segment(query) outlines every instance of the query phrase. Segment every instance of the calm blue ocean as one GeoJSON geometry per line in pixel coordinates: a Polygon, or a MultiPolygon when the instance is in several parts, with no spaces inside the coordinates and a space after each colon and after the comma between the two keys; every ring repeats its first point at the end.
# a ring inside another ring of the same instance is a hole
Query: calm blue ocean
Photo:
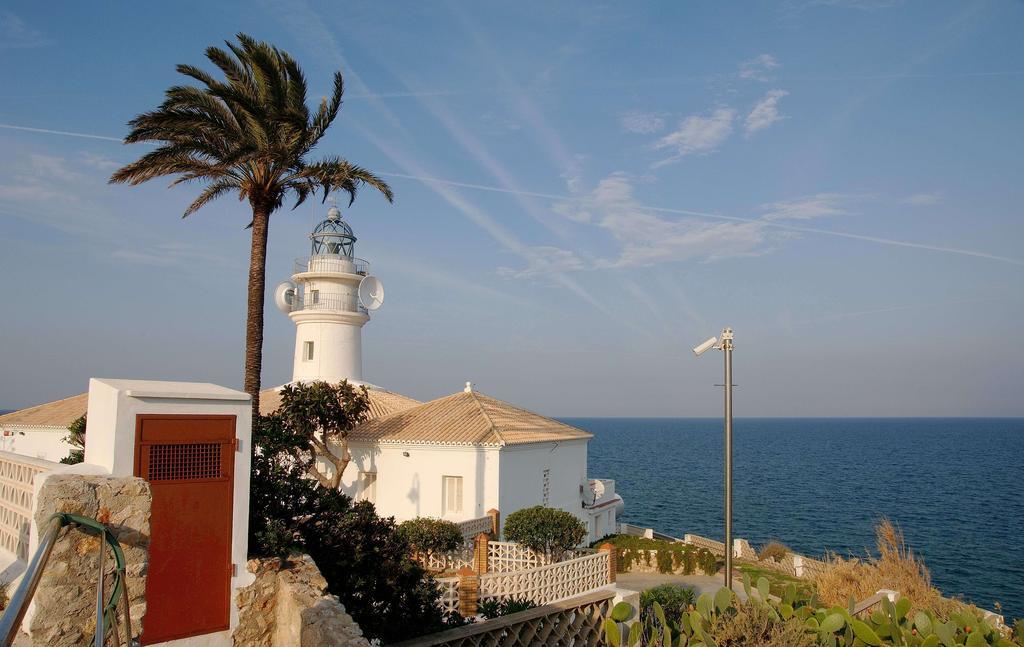
{"type": "MultiPolygon", "coordinates": [[[[873,524],[884,515],[900,525],[910,546],[925,559],[937,587],[989,609],[999,600],[1008,618],[1024,617],[1024,419],[805,419],[736,419],[734,426],[734,534],[757,544],[775,538],[806,555],[821,555],[825,550],[863,555],[873,544],[873,524]]],[[[613,479],[626,504],[621,520],[679,536],[689,532],[721,539],[723,507],[723,436],[721,419],[647,419],[569,418],[565,421],[595,434],[589,450],[589,475],[613,479]]]]}

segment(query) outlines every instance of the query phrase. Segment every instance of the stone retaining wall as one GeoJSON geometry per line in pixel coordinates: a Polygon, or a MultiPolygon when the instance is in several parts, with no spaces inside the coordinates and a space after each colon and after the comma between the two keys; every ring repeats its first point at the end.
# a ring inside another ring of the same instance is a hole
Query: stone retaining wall
{"type": "MultiPolygon", "coordinates": [[[[140,635],[146,609],[145,588],[150,530],[151,491],[148,482],[136,477],[108,477],[71,474],[55,474],[45,479],[36,500],[34,522],[40,529],[55,512],[65,512],[93,518],[108,525],[122,547],[125,557],[129,606],[134,636],[140,635]]],[[[97,560],[100,537],[71,528],[62,531],[55,545],[34,597],[34,611],[27,626],[33,645],[61,646],[91,644],[95,630],[97,560]]],[[[113,571],[113,557],[108,551],[105,556],[106,573],[113,571]]],[[[108,577],[106,587],[112,586],[112,578],[108,577]]]]}
{"type": "Polygon", "coordinates": [[[348,615],[336,596],[326,594],[327,584],[311,557],[303,555],[291,558],[287,568],[281,570],[279,559],[258,559],[247,562],[248,570],[257,577],[252,584],[240,590],[236,600],[239,610],[239,623],[233,634],[234,644],[258,647],[268,647],[281,645],[339,647],[368,647],[370,643],[363,636],[358,624],[348,615]]]}

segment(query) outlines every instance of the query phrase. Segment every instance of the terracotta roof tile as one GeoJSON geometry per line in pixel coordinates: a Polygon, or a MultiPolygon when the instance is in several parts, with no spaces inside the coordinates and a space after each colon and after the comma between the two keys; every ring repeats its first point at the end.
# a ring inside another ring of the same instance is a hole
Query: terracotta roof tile
{"type": "Polygon", "coordinates": [[[480,393],[471,391],[459,393],[432,401],[394,414],[370,420],[356,427],[350,434],[349,439],[357,441],[429,443],[496,446],[592,438],[590,433],[549,418],[533,413],[480,393]]]}

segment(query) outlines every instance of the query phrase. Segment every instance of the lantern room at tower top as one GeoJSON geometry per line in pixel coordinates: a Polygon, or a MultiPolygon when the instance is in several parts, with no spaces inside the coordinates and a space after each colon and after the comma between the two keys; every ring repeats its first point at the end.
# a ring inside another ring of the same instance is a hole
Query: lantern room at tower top
{"type": "Polygon", "coordinates": [[[369,275],[369,263],[354,256],[356,238],[351,227],[343,220],[338,206],[332,205],[325,218],[314,227],[310,235],[310,256],[297,259],[291,281],[279,285],[274,296],[277,306],[288,315],[296,325],[296,335],[292,381],[306,381],[321,380],[335,382],[345,379],[362,382],[361,328],[370,318],[369,312],[379,307],[383,298],[383,288],[379,280],[369,275]]]}

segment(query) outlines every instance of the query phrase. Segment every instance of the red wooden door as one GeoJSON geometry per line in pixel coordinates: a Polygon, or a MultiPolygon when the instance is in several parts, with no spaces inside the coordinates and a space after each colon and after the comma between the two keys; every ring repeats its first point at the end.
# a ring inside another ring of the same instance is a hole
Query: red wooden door
{"type": "Polygon", "coordinates": [[[143,622],[142,644],[150,644],[229,629],[230,602],[232,505],[235,416],[138,415],[137,419],[135,473],[149,482],[152,490],[151,537],[146,590],[147,609],[143,622]]]}

